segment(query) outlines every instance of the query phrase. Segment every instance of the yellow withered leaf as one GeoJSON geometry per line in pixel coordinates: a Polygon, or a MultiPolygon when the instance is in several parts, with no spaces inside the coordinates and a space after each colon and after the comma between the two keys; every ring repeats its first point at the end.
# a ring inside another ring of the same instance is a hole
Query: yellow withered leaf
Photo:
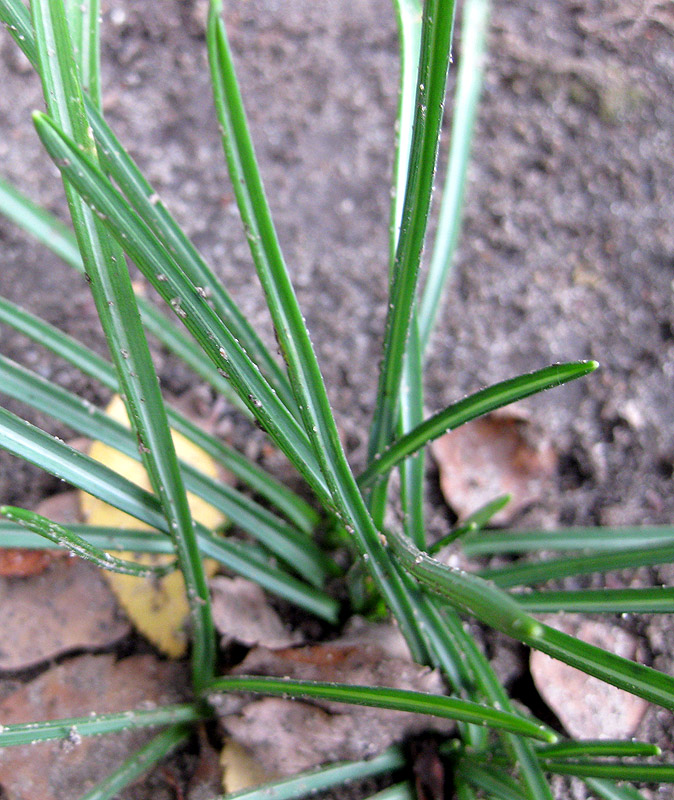
{"type": "MultiPolygon", "coordinates": [[[[163,653],[172,658],[179,658],[185,654],[188,642],[186,627],[189,610],[182,574],[177,570],[162,578],[138,577],[104,571],[105,576],[112,590],[134,626],[163,653]]],[[[85,521],[91,525],[138,529],[149,527],[130,516],[84,492],[80,492],[81,509],[85,521]]],[[[96,440],[90,447],[89,455],[143,488],[150,490],[149,479],[141,463],[96,440]]],[[[217,466],[211,457],[180,434],[172,431],[178,457],[212,477],[218,478],[217,466]]],[[[193,518],[212,530],[223,525],[225,519],[222,513],[196,496],[187,494],[193,518]]],[[[174,555],[138,554],[123,552],[119,557],[145,563],[166,563],[174,559],[174,555]]],[[[115,395],[105,412],[114,419],[128,426],[126,410],[120,397],[115,395]]],[[[205,558],[204,565],[207,575],[212,576],[217,568],[217,562],[205,558]]]]}
{"type": "Polygon", "coordinates": [[[226,737],[219,761],[223,771],[223,788],[226,794],[241,791],[255,787],[276,779],[278,776],[267,771],[260,763],[256,761],[247,749],[233,739],[226,737]]]}

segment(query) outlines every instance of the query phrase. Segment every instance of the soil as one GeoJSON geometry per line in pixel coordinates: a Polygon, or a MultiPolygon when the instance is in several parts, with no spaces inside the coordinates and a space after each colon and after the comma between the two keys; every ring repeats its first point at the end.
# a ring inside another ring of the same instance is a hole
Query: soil
{"type": "MultiPolygon", "coordinates": [[[[596,357],[602,369],[592,376],[523,403],[537,437],[551,441],[560,459],[554,487],[514,521],[518,526],[669,523],[674,519],[674,426],[674,302],[674,226],[670,223],[674,190],[674,16],[670,3],[653,0],[578,0],[569,3],[497,0],[493,5],[488,62],[467,193],[464,232],[428,364],[426,401],[429,412],[489,383],[557,361],[596,357]]],[[[365,435],[375,399],[374,368],[378,362],[386,308],[388,204],[397,92],[396,22],[388,0],[356,0],[347,4],[321,0],[249,0],[229,5],[225,14],[259,159],[279,232],[353,465],[363,466],[365,435]]],[[[104,110],[113,128],[245,311],[272,342],[265,306],[238,221],[212,110],[204,40],[205,0],[168,0],[161,4],[103,0],[104,110]]],[[[104,353],[105,346],[84,281],[2,219],[0,292],[104,353]]],[[[37,79],[8,36],[0,39],[0,153],[3,176],[65,218],[60,178],[43,156],[28,113],[43,106],[37,79]]],[[[104,390],[4,326],[0,331],[0,351],[96,403],[107,400],[104,390]]],[[[29,506],[61,486],[55,480],[0,453],[0,499],[29,506]]],[[[213,399],[177,361],[155,347],[162,380],[168,390],[209,406],[213,399]]],[[[644,637],[646,659],[671,672],[673,647],[663,620],[628,623],[644,637]]],[[[241,435],[237,416],[225,410],[218,429],[281,472],[283,467],[248,429],[241,435]]],[[[639,733],[671,746],[671,716],[652,712],[639,733]]],[[[440,500],[432,465],[429,495],[431,530],[446,533],[448,511],[440,500]]],[[[638,579],[668,582],[673,572],[666,568],[639,572],[638,579]]],[[[30,411],[25,416],[63,437],[69,431],[30,411]]]]}

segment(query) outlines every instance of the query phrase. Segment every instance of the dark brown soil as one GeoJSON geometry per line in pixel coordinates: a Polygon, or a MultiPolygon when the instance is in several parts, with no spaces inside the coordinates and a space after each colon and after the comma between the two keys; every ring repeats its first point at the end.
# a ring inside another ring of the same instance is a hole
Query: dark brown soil
{"type": "MultiPolygon", "coordinates": [[[[583,380],[525,402],[535,427],[553,440],[560,461],[556,490],[518,520],[521,525],[670,523],[673,519],[674,417],[674,227],[670,219],[674,193],[674,15],[668,2],[589,0],[565,2],[494,2],[485,86],[469,178],[465,224],[456,267],[429,360],[427,405],[430,412],[488,383],[558,361],[596,357],[602,370],[583,380]]],[[[389,1],[250,0],[229,4],[226,17],[259,158],[280,236],[354,465],[363,465],[365,433],[372,413],[386,300],[388,203],[397,87],[396,24],[389,1]]],[[[110,123],[239,302],[272,341],[264,304],[240,228],[219,144],[208,79],[204,36],[205,0],[168,0],[162,3],[104,2],[104,107],[110,123]]],[[[84,282],[4,220],[0,220],[3,260],[0,291],[103,352],[105,347],[84,282]]],[[[3,176],[62,215],[64,210],[60,179],[41,152],[28,113],[42,104],[37,80],[6,34],[0,41],[0,153],[3,176]]],[[[105,392],[4,326],[0,331],[0,351],[92,400],[103,403],[105,392]]],[[[0,453],[0,499],[30,505],[59,486],[54,480],[0,453]]],[[[177,395],[193,389],[196,381],[175,360],[156,350],[164,385],[177,395]]],[[[650,655],[671,670],[671,641],[657,620],[649,629],[650,655]]],[[[438,533],[446,529],[446,510],[436,503],[430,523],[438,533]]],[[[226,415],[221,427],[236,438],[236,419],[226,415]]],[[[62,436],[69,433],[46,419],[29,417],[62,436]]],[[[672,573],[662,568],[643,577],[666,582],[672,573]]],[[[651,730],[663,737],[668,723],[652,717],[651,730]]]]}

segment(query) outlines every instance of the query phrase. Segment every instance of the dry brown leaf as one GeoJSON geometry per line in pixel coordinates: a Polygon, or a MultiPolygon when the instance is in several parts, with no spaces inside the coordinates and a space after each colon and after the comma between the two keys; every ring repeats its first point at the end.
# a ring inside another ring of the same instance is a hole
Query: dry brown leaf
{"type": "MultiPolygon", "coordinates": [[[[316,766],[326,761],[372,757],[393,743],[426,730],[450,731],[453,727],[453,722],[414,714],[314,700],[306,702],[274,698],[243,700],[235,710],[229,703],[229,698],[213,699],[223,714],[221,721],[227,733],[250,752],[257,763],[268,773],[286,775],[316,766]]],[[[442,694],[443,686],[439,673],[404,659],[392,657],[379,645],[338,641],[329,644],[274,651],[256,647],[232,673],[283,676],[296,679],[383,686],[442,694]]]]}
{"type": "MultiPolygon", "coordinates": [[[[41,574],[55,561],[67,554],[62,551],[50,549],[36,549],[9,548],[0,550],[0,576],[7,577],[27,577],[41,574]]],[[[53,520],[65,524],[78,521],[78,508],[76,492],[65,492],[53,496],[41,502],[35,510],[40,514],[53,520]]]]}
{"type": "MultiPolygon", "coordinates": [[[[0,631],[0,669],[19,670],[72,650],[104,647],[113,644],[128,634],[131,628],[119,613],[117,603],[97,570],[90,565],[70,557],[65,551],[31,551],[39,555],[48,554],[51,567],[45,574],[37,574],[21,580],[0,579],[0,606],[3,610],[0,631]]],[[[37,512],[64,525],[78,520],[78,500],[76,492],[72,491],[52,496],[38,505],[37,512]]]]}
{"type": "Polygon", "coordinates": [[[0,606],[2,610],[2,624],[0,628],[0,670],[19,670],[72,650],[106,647],[118,641],[129,633],[131,627],[120,615],[116,601],[97,569],[77,559],[69,558],[54,564],[46,573],[23,579],[0,579],[0,606]]]}
{"type": "Polygon", "coordinates": [[[301,636],[290,632],[268,602],[264,592],[258,585],[240,577],[231,578],[217,577],[211,581],[212,614],[216,628],[223,638],[223,646],[235,641],[248,646],[260,645],[270,648],[283,648],[301,642],[301,636]]]}
{"type": "MultiPolygon", "coordinates": [[[[136,628],[162,652],[171,658],[180,658],[186,653],[188,643],[187,622],[189,610],[182,573],[176,571],[159,580],[149,577],[142,577],[106,572],[105,577],[116,596],[136,628]]],[[[94,442],[90,449],[90,456],[118,472],[149,491],[150,483],[143,467],[139,462],[100,442],[94,442]]],[[[140,528],[147,527],[120,511],[85,493],[80,493],[83,517],[89,524],[125,528],[140,528]]],[[[179,457],[214,478],[218,478],[218,470],[212,458],[180,434],[174,432],[173,437],[179,457]]],[[[224,524],[224,515],[199,498],[189,494],[188,498],[193,517],[211,530],[224,524]]],[[[124,552],[119,557],[144,563],[158,564],[170,562],[174,556],[140,555],[124,552]]],[[[128,425],[125,407],[120,397],[115,396],[106,410],[111,417],[128,425]]],[[[214,575],[218,563],[206,559],[204,563],[207,574],[214,575]]]]}
{"type": "Polygon", "coordinates": [[[523,434],[524,421],[520,413],[498,412],[464,425],[436,440],[431,448],[440,472],[440,486],[446,501],[460,518],[464,518],[483,505],[500,495],[511,494],[512,500],[491,519],[494,524],[507,524],[518,511],[540,498],[555,472],[557,460],[556,453],[548,443],[543,443],[535,449],[523,434]]]}
{"type": "MultiPolygon", "coordinates": [[[[530,662],[531,675],[540,694],[557,716],[569,735],[575,738],[602,739],[624,739],[633,736],[648,706],[645,700],[615,687],[537,651],[532,651],[530,662]]],[[[551,618],[548,622],[566,633],[573,635],[593,645],[599,646],[625,658],[633,659],[637,651],[638,639],[617,626],[598,621],[586,620],[576,623],[558,618],[551,618]]]]}
{"type": "MultiPolygon", "coordinates": [[[[98,712],[113,712],[181,701],[185,697],[186,685],[184,672],[179,665],[159,661],[150,655],[134,656],[117,662],[113,655],[78,657],[49,670],[0,701],[0,719],[6,724],[88,715],[93,708],[98,712]]],[[[0,795],[7,800],[60,800],[81,795],[115,769],[132,753],[157,733],[149,728],[106,736],[55,741],[0,749],[0,795]]]]}
{"type": "Polygon", "coordinates": [[[38,575],[46,570],[54,560],[54,551],[17,548],[2,548],[0,552],[0,577],[20,578],[38,575]]]}

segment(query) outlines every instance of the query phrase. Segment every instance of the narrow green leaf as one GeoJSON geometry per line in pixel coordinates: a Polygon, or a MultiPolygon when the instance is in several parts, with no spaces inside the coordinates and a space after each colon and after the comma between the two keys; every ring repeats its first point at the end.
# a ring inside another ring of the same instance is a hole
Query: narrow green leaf
{"type": "MultiPolygon", "coordinates": [[[[209,454],[219,463],[272,504],[299,528],[307,533],[311,533],[318,522],[318,515],[304,500],[263,470],[233,449],[204,431],[169,405],[167,411],[171,426],[209,454]]],[[[119,391],[119,385],[112,365],[69,336],[5,299],[0,297],[0,320],[18,330],[66,360],[113,391],[119,391]]]]}
{"type": "Polygon", "coordinates": [[[480,531],[484,525],[488,524],[492,517],[506,505],[511,500],[511,495],[505,494],[488,502],[467,517],[464,522],[457,526],[448,534],[437,541],[428,550],[429,554],[434,555],[442,549],[458,539],[470,533],[476,533],[480,531]]]}
{"type": "Polygon", "coordinates": [[[442,564],[414,546],[410,541],[395,531],[388,531],[387,538],[395,555],[405,569],[423,586],[448,599],[453,607],[475,616],[482,621],[516,638],[524,635],[536,638],[542,631],[541,625],[521,609],[517,602],[504,592],[476,575],[442,564]]]}
{"type": "Polygon", "coordinates": [[[556,630],[546,625],[542,625],[543,630],[539,639],[523,635],[520,640],[552,657],[565,662],[591,675],[665,708],[674,709],[674,677],[620,657],[556,630]]]}
{"type": "MultiPolygon", "coordinates": [[[[424,450],[420,449],[415,455],[400,463],[400,497],[406,535],[411,538],[420,549],[426,549],[426,527],[424,519],[424,507],[425,463],[424,450]]],[[[398,432],[402,436],[423,422],[423,369],[416,316],[414,311],[405,357],[405,363],[402,378],[398,432]]],[[[381,520],[383,524],[383,514],[381,520]]]]}
{"type": "Polygon", "coordinates": [[[616,740],[581,740],[579,741],[563,741],[548,745],[541,745],[536,748],[537,755],[541,758],[547,759],[601,756],[605,757],[656,756],[661,754],[660,748],[654,744],[632,740],[628,741],[616,740]]]}
{"type": "Polygon", "coordinates": [[[60,331],[53,326],[3,297],[0,297],[0,321],[6,324],[55,353],[113,391],[117,391],[119,385],[113,368],[111,364],[73,338],[60,331]]]}
{"type": "MultiPolygon", "coordinates": [[[[215,658],[215,633],[211,615],[209,593],[186,495],[154,367],[135,301],[131,280],[120,248],[116,246],[64,176],[64,184],[75,232],[96,307],[122,389],[132,428],[138,439],[140,452],[152,486],[160,501],[175,546],[189,601],[193,640],[192,656],[193,680],[196,688],[208,681],[214,670],[215,658]]],[[[63,0],[38,0],[30,6],[38,53],[39,71],[48,110],[55,122],[72,138],[78,151],[89,156],[95,164],[96,150],[91,130],[85,115],[82,95],[63,0]]]]}
{"type": "MultiPolygon", "coordinates": [[[[477,800],[477,796],[474,788],[460,775],[455,772],[453,776],[454,782],[454,787],[456,796],[456,800],[477,800]]],[[[496,800],[503,800],[496,795],[496,800]]]]}
{"type": "Polygon", "coordinates": [[[59,739],[70,741],[78,737],[95,736],[140,728],[170,725],[195,722],[212,718],[213,710],[200,702],[164,706],[154,709],[137,709],[121,712],[51,720],[46,721],[3,725],[0,729],[0,747],[30,744],[38,742],[59,739]]]}
{"type": "Polygon", "coordinates": [[[394,785],[380,791],[366,798],[366,800],[416,800],[416,794],[410,781],[406,781],[394,785]]]}
{"type": "Polygon", "coordinates": [[[473,763],[467,759],[462,759],[456,769],[458,775],[478,788],[489,793],[488,796],[502,800],[526,800],[526,796],[514,779],[501,769],[473,763]]]}
{"type": "Polygon", "coordinates": [[[471,420],[516,401],[583,376],[595,370],[599,365],[594,361],[582,361],[549,366],[540,370],[492,385],[448,407],[434,415],[379,454],[369,465],[359,478],[359,485],[363,488],[369,486],[381,475],[385,474],[403,459],[408,457],[432,440],[453,429],[471,420]]]}
{"type": "Polygon", "coordinates": [[[92,562],[99,567],[116,573],[139,576],[151,576],[160,577],[175,570],[177,566],[176,561],[168,565],[156,566],[149,566],[126,560],[117,558],[99,549],[69,529],[34,512],[12,506],[0,506],[0,515],[9,521],[14,522],[64,548],[79,557],[92,562]]]}
{"type": "Polygon", "coordinates": [[[376,776],[402,768],[406,762],[405,756],[399,748],[394,747],[371,759],[352,762],[338,763],[312,770],[250,789],[228,794],[226,800],[294,800],[355,781],[376,776]]]}
{"type": "MultiPolygon", "coordinates": [[[[92,526],[80,523],[73,523],[68,526],[69,530],[99,550],[110,551],[129,551],[141,553],[156,553],[169,554],[175,552],[170,539],[156,531],[141,529],[121,529],[102,526],[92,526]]],[[[64,549],[60,546],[38,535],[30,532],[15,523],[0,520],[0,548],[45,549],[64,549]]]]}
{"type": "MultiPolygon", "coordinates": [[[[101,464],[5,410],[0,407],[0,447],[85,491],[164,533],[169,534],[168,526],[156,497],[101,464]]],[[[214,558],[233,571],[256,582],[271,592],[284,597],[317,615],[334,622],[339,616],[338,605],[334,599],[273,567],[251,556],[241,544],[218,537],[196,523],[199,546],[203,555],[214,558]]]]}
{"type": "Polygon", "coordinates": [[[467,701],[443,696],[389,688],[290,680],[282,678],[251,676],[230,676],[215,678],[208,690],[211,697],[220,692],[243,691],[275,696],[312,698],[352,704],[425,714],[468,722],[514,732],[520,735],[551,742],[556,740],[556,734],[544,726],[530,721],[516,715],[467,701]]]}
{"type": "Polygon", "coordinates": [[[73,53],[77,61],[80,82],[83,90],[91,99],[92,104],[97,108],[101,108],[100,63],[100,0],[66,0],[66,10],[73,47],[73,53]]]}
{"type": "Polygon", "coordinates": [[[491,583],[476,576],[441,564],[420,551],[408,540],[392,531],[388,537],[396,555],[403,565],[423,586],[445,598],[453,607],[477,617],[481,621],[528,645],[600,679],[666,708],[674,708],[674,677],[636,663],[584,642],[541,623],[525,613],[511,597],[491,583]]]}
{"type": "Polygon", "coordinates": [[[405,198],[405,193],[409,170],[409,161],[415,112],[415,106],[421,37],[422,5],[420,0],[393,0],[398,19],[400,72],[397,120],[397,137],[393,172],[390,228],[391,272],[394,263],[398,242],[405,198]]]}
{"type": "Polygon", "coordinates": [[[462,15],[462,30],[456,90],[453,105],[452,125],[447,173],[442,191],[442,197],[436,237],[432,250],[432,255],[419,308],[419,326],[422,352],[426,351],[434,325],[447,279],[451,271],[460,229],[465,184],[478,102],[482,85],[486,35],[489,16],[489,0],[466,0],[462,15]]]}
{"type": "Polygon", "coordinates": [[[37,70],[37,49],[29,10],[21,0],[0,0],[0,19],[4,24],[12,37],[33,66],[37,70]]]}
{"type": "Polygon", "coordinates": [[[0,213],[31,235],[38,241],[46,246],[66,263],[82,271],[81,257],[72,231],[57,218],[32,202],[5,180],[0,179],[0,213]]]}
{"type": "Polygon", "coordinates": [[[585,778],[583,782],[603,800],[647,800],[644,796],[634,788],[628,785],[623,785],[617,786],[616,784],[606,780],[593,778],[585,778]]]}
{"type": "Polygon", "coordinates": [[[674,783],[674,764],[624,763],[615,762],[611,763],[590,760],[577,762],[551,759],[542,761],[543,768],[548,772],[560,774],[572,775],[580,777],[607,778],[613,780],[624,780],[648,783],[674,783]]]}
{"type": "Polygon", "coordinates": [[[429,213],[449,64],[455,5],[453,0],[425,0],[423,11],[419,68],[417,76],[417,95],[405,197],[395,261],[392,274],[380,378],[370,439],[369,456],[371,461],[389,445],[395,428],[405,348],[409,333],[409,325],[416,294],[417,280],[429,213]]]}
{"type": "MultiPolygon", "coordinates": [[[[316,586],[321,586],[329,575],[339,574],[338,568],[308,535],[293,528],[251,499],[226,484],[221,483],[181,460],[180,465],[186,488],[224,513],[232,523],[239,526],[264,544],[300,574],[316,586]]],[[[135,437],[125,426],[109,417],[90,403],[0,356],[0,383],[4,392],[63,422],[80,434],[102,442],[139,461],[140,457],[135,437]]]]}
{"type": "Polygon", "coordinates": [[[502,553],[523,553],[542,550],[555,550],[559,551],[574,550],[600,551],[604,552],[642,548],[660,544],[674,544],[674,526],[664,526],[620,527],[578,527],[549,531],[485,531],[465,536],[461,545],[468,556],[487,555],[502,553]]]}
{"type": "MultiPolygon", "coordinates": [[[[407,183],[413,127],[421,35],[422,8],[419,0],[394,0],[398,18],[400,63],[399,94],[390,222],[390,276],[393,277],[407,183]]],[[[416,315],[414,309],[404,360],[401,383],[398,436],[402,436],[423,421],[423,368],[416,315]]],[[[406,534],[421,548],[425,548],[424,500],[425,459],[423,451],[405,461],[400,468],[400,499],[406,534]]],[[[368,502],[376,525],[380,528],[384,522],[388,486],[382,481],[372,492],[368,502]]]]}
{"type": "Polygon", "coordinates": [[[111,800],[160,760],[188,740],[191,734],[192,726],[184,724],[176,724],[163,731],[131,756],[116,770],[95,787],[82,796],[79,800],[111,800]]]}
{"type": "Polygon", "coordinates": [[[146,277],[197,340],[202,348],[218,369],[222,370],[250,411],[320,497],[330,503],[327,488],[305,433],[278,398],[231,332],[203,299],[199,292],[149,230],[114,189],[104,174],[88,159],[44,116],[34,115],[36,129],[46,148],[57,165],[87,201],[97,209],[97,213],[146,277]]]}
{"type": "Polygon", "coordinates": [[[518,563],[507,567],[482,570],[480,576],[502,588],[529,585],[571,576],[626,569],[635,569],[639,567],[670,563],[674,562],[674,543],[645,548],[578,556],[569,558],[552,559],[536,563],[518,563]]]}
{"type": "Polygon", "coordinates": [[[525,611],[556,613],[560,611],[572,613],[606,613],[621,614],[644,613],[674,613],[674,587],[661,586],[646,588],[607,589],[532,592],[511,594],[525,611]]]}

